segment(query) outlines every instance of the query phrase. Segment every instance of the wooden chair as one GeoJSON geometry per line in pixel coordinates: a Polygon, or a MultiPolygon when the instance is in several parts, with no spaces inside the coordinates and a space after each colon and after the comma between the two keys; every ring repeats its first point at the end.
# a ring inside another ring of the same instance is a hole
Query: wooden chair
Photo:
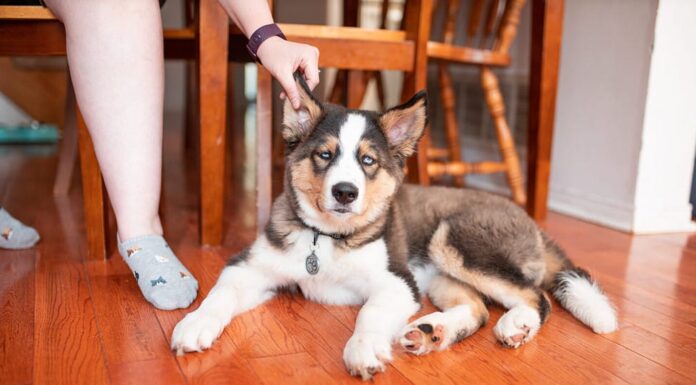
{"type": "MultiPolygon", "coordinates": [[[[164,45],[165,57],[171,59],[197,59],[199,101],[201,105],[198,117],[201,126],[210,128],[201,132],[201,154],[206,154],[209,148],[224,146],[215,135],[225,128],[225,116],[224,112],[226,96],[227,56],[218,54],[227,47],[228,18],[216,0],[201,0],[196,2],[187,2],[187,15],[195,6],[196,16],[193,24],[186,28],[164,31],[164,45]]],[[[65,32],[63,26],[47,8],[36,6],[0,6],[0,56],[65,56],[65,32]]],[[[115,229],[110,226],[108,200],[90,137],[83,120],[76,105],[76,112],[84,205],[85,225],[88,259],[104,259],[114,244],[115,229]]],[[[208,205],[218,205],[217,201],[202,190],[202,214],[212,211],[208,205]]],[[[209,158],[201,157],[201,173],[214,174],[215,167],[211,167],[209,158]]],[[[203,230],[211,218],[207,217],[201,218],[201,235],[210,233],[203,230]]]]}
{"type": "MultiPolygon", "coordinates": [[[[199,20],[199,39],[206,47],[199,46],[199,73],[215,76],[201,76],[200,106],[209,110],[200,118],[201,126],[201,237],[203,244],[218,245],[222,242],[223,226],[225,133],[224,129],[228,54],[234,51],[236,60],[245,53],[246,39],[238,32],[227,35],[229,26],[223,11],[215,12],[214,0],[201,0],[199,20]]],[[[426,87],[427,41],[429,37],[432,0],[408,0],[406,31],[367,31],[344,27],[337,28],[316,26],[299,27],[291,33],[286,24],[282,26],[291,40],[313,44],[321,50],[320,65],[341,67],[360,56],[364,59],[349,66],[351,79],[348,85],[363,84],[353,80],[362,77],[360,69],[378,70],[376,63],[383,61],[389,64],[389,68],[407,71],[405,93],[426,87]],[[413,59],[404,59],[404,52],[413,59]]],[[[526,209],[537,220],[545,217],[558,69],[563,12],[563,0],[533,0],[528,139],[528,194],[531,198],[526,209]]],[[[260,67],[258,83],[257,110],[258,135],[257,140],[257,193],[258,211],[257,222],[260,227],[264,225],[269,215],[271,200],[271,77],[260,67]]],[[[411,159],[408,166],[410,179],[425,184],[429,184],[427,151],[418,151],[417,155],[411,159]]],[[[357,9],[357,0],[343,0],[353,8],[357,9]]],[[[427,133],[419,147],[425,149],[429,140],[427,133]]]]}
{"type": "Polygon", "coordinates": [[[466,29],[466,39],[462,45],[455,44],[454,40],[457,29],[465,29],[456,22],[462,4],[461,0],[447,0],[443,41],[430,41],[427,48],[428,58],[438,63],[439,81],[447,143],[447,148],[429,148],[428,153],[428,172],[431,177],[446,175],[454,176],[457,185],[463,185],[463,176],[470,173],[486,173],[505,172],[512,192],[513,200],[522,205],[526,203],[526,196],[523,185],[523,180],[513,138],[505,116],[505,107],[497,77],[491,67],[504,67],[510,65],[511,59],[508,52],[516,33],[524,0],[509,0],[502,5],[499,1],[471,0],[466,29]],[[460,147],[459,129],[456,117],[456,102],[449,66],[457,64],[473,65],[480,68],[480,79],[486,102],[495,127],[499,146],[502,156],[502,162],[485,161],[473,163],[463,162],[460,147]]]}
{"type": "MultiPolygon", "coordinates": [[[[426,87],[426,45],[430,32],[430,17],[432,6],[432,0],[409,0],[406,5],[404,27],[403,31],[381,30],[368,30],[352,27],[334,27],[315,25],[280,24],[280,26],[289,40],[313,45],[321,51],[319,67],[331,67],[349,70],[347,74],[349,87],[363,84],[361,77],[364,70],[372,71],[381,70],[397,70],[406,72],[403,94],[409,97],[417,91],[426,87]]],[[[257,224],[261,232],[269,217],[272,200],[271,183],[272,157],[272,123],[271,119],[272,103],[270,74],[259,66],[257,102],[257,224]]],[[[419,156],[412,157],[408,162],[409,178],[412,182],[428,183],[426,151],[421,151],[419,156]]],[[[361,92],[348,92],[358,96],[361,92]]]]}

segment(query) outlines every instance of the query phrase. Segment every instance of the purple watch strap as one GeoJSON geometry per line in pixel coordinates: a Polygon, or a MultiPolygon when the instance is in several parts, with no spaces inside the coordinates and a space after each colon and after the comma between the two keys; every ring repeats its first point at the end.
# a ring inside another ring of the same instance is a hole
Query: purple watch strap
{"type": "Polygon", "coordinates": [[[269,24],[261,27],[256,30],[250,37],[248,42],[246,46],[250,54],[254,60],[259,61],[257,54],[257,51],[263,42],[269,38],[277,36],[285,40],[287,40],[284,34],[276,24],[269,24]]]}

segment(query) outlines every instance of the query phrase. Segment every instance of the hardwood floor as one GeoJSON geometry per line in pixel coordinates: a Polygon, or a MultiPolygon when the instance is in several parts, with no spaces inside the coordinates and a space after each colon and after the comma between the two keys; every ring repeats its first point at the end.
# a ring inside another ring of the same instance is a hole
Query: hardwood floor
{"type": "MultiPolygon", "coordinates": [[[[55,164],[54,155],[32,155],[16,147],[0,147],[0,203],[26,222],[37,227],[43,238],[38,247],[23,251],[0,251],[0,384],[171,384],[262,383],[266,384],[359,383],[345,372],[341,358],[344,345],[351,333],[357,308],[325,306],[305,301],[297,295],[285,294],[235,319],[209,352],[176,357],[169,349],[168,341],[174,326],[187,311],[158,311],[143,300],[129,271],[118,255],[103,262],[85,262],[85,244],[79,187],[67,198],[55,199],[50,196],[55,164]]],[[[542,226],[564,247],[575,261],[592,271],[619,309],[621,330],[609,335],[595,335],[555,304],[549,320],[532,342],[518,350],[505,349],[495,342],[491,329],[502,312],[494,307],[489,323],[479,332],[447,351],[418,358],[396,351],[394,362],[374,382],[387,384],[551,383],[696,384],[696,279],[696,236],[677,234],[635,237],[552,213],[542,226]]],[[[199,248],[197,232],[196,177],[190,173],[193,163],[182,155],[179,132],[166,135],[165,174],[165,224],[168,241],[200,282],[201,290],[193,310],[210,289],[228,256],[250,243],[254,236],[253,168],[240,150],[235,152],[228,182],[225,248],[199,248]]],[[[420,314],[434,310],[428,304],[420,314]]]]}

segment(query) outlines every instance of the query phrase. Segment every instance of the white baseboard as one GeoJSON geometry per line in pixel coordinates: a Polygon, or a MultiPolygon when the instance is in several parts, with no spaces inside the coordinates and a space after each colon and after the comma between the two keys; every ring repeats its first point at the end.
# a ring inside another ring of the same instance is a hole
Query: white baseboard
{"type": "Polygon", "coordinates": [[[691,220],[692,204],[686,203],[678,207],[664,208],[640,208],[636,211],[634,219],[634,233],[641,234],[667,233],[682,232],[692,232],[696,231],[696,224],[691,220]]]}
{"type": "Polygon", "coordinates": [[[597,195],[585,192],[558,186],[551,184],[549,192],[548,206],[551,210],[622,231],[629,232],[633,232],[633,221],[634,205],[629,202],[619,202],[597,195]]]}

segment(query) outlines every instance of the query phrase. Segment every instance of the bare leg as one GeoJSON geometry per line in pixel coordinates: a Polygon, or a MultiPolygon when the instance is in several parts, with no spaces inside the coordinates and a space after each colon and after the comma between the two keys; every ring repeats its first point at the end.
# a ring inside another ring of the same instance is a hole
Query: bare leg
{"type": "Polygon", "coordinates": [[[162,310],[188,306],[195,298],[198,285],[196,281],[175,256],[161,236],[163,231],[158,212],[161,185],[163,97],[164,92],[163,43],[161,20],[158,2],[138,0],[46,0],[50,8],[65,24],[67,39],[67,51],[72,81],[78,103],[90,132],[100,166],[118,224],[119,250],[132,271],[146,299],[162,310]]]}
{"type": "Polygon", "coordinates": [[[118,233],[122,240],[149,234],[163,234],[158,212],[161,182],[162,132],[164,79],[162,26],[158,3],[154,1],[130,0],[46,0],[47,5],[65,22],[67,38],[67,51],[72,80],[80,108],[89,129],[118,224],[118,233]]]}

